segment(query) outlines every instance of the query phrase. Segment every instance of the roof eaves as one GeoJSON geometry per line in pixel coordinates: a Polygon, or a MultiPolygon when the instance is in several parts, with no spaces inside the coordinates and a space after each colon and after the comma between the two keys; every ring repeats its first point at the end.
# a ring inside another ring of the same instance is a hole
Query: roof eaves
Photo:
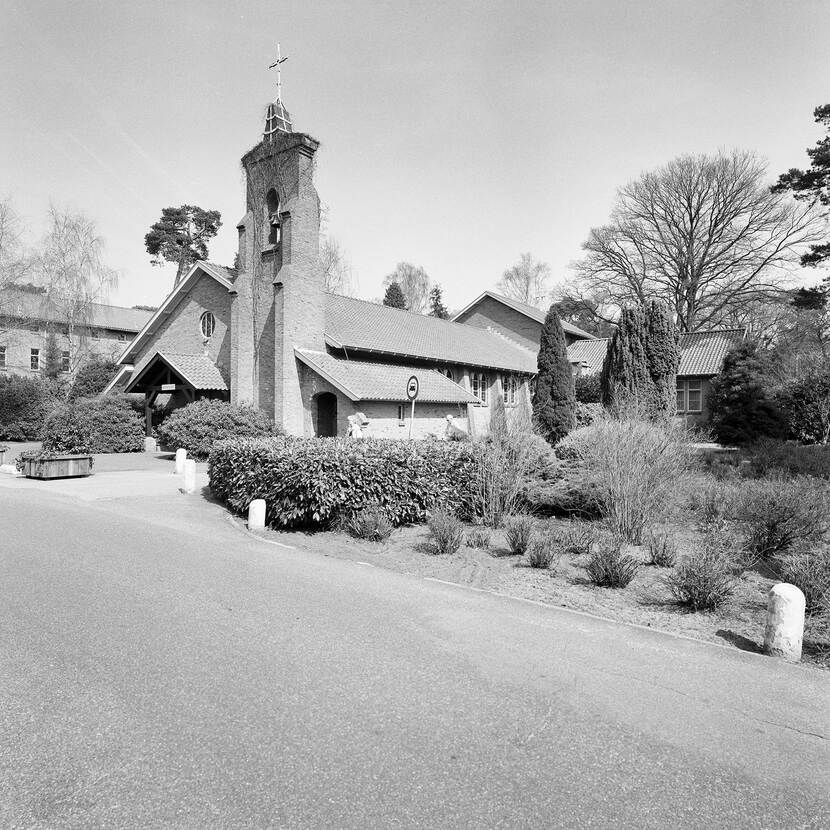
{"type": "Polygon", "coordinates": [[[345,386],[342,382],[335,378],[313,360],[308,351],[304,351],[295,347],[294,351],[297,358],[321,377],[336,388],[353,401],[361,400],[360,396],[352,390],[345,386]]]}

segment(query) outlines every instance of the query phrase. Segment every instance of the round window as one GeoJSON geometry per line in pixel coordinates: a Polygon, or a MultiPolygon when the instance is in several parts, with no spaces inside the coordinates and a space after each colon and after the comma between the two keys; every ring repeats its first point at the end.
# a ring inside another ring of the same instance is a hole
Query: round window
{"type": "Polygon", "coordinates": [[[201,315],[200,324],[201,332],[205,339],[209,339],[214,332],[215,326],[215,318],[212,312],[206,311],[201,315]]]}

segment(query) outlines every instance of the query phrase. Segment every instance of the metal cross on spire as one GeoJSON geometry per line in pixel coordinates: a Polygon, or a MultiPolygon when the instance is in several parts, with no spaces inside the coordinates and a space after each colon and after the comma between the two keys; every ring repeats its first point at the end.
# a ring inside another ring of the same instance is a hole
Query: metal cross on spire
{"type": "Polygon", "coordinates": [[[277,96],[276,101],[281,101],[281,64],[288,60],[288,56],[282,58],[281,54],[279,41],[277,47],[277,60],[269,66],[269,69],[277,68],[277,96]]]}

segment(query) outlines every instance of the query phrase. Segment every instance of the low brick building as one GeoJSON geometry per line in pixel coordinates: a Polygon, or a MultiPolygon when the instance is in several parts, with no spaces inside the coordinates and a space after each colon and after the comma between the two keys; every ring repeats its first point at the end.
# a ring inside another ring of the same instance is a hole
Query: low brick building
{"type": "Polygon", "coordinates": [[[61,372],[72,374],[86,361],[96,357],[115,360],[146,324],[153,312],[145,310],[94,303],[83,313],[67,314],[61,303],[51,301],[45,290],[32,286],[13,286],[0,290],[0,372],[21,375],[37,375],[41,373],[48,337],[54,333],[61,356],[61,372]]]}
{"type": "Polygon", "coordinates": [[[239,242],[238,271],[206,262],[196,263],[119,357],[123,368],[109,387],[145,394],[149,424],[150,407],[160,400],[174,407],[199,397],[214,396],[250,404],[266,412],[291,435],[346,435],[348,417],[361,411],[367,418],[364,435],[390,437],[444,436],[449,415],[456,427],[476,434],[489,428],[491,405],[498,395],[509,412],[529,403],[528,382],[536,370],[535,350],[497,331],[416,314],[326,292],[319,257],[320,206],[312,175],[318,142],[307,134],[294,132],[281,100],[269,105],[263,139],[241,159],[246,181],[246,212],[238,225],[239,242]],[[415,374],[420,385],[413,421],[407,395],[407,381],[415,374]]]}

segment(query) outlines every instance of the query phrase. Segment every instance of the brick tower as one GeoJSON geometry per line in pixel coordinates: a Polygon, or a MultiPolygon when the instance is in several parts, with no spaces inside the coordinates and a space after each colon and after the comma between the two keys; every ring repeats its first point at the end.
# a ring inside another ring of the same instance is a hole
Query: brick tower
{"type": "Polygon", "coordinates": [[[310,136],[293,131],[290,118],[279,97],[268,107],[263,140],[241,158],[246,180],[246,215],[239,224],[239,269],[232,306],[231,379],[231,400],[236,403],[248,402],[271,415],[289,434],[303,434],[304,418],[294,346],[324,351],[324,278],[319,259],[320,206],[313,180],[313,159],[319,143],[310,136]]]}

